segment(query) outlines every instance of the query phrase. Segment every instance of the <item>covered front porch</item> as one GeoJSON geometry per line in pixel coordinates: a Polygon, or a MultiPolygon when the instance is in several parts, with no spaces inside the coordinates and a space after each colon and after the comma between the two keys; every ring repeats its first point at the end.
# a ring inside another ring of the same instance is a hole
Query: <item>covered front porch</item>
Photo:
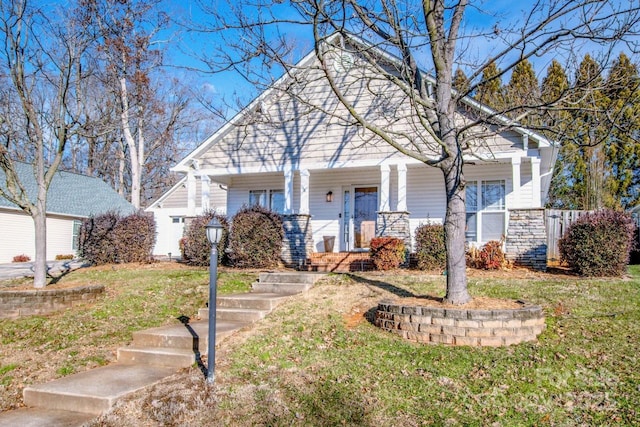
{"type": "MultiPolygon", "coordinates": [[[[426,222],[443,223],[446,210],[446,201],[441,171],[417,162],[359,161],[339,165],[298,168],[288,167],[278,171],[245,170],[240,173],[224,173],[206,169],[194,171],[194,177],[186,180],[189,185],[200,179],[202,192],[190,191],[189,203],[195,205],[196,197],[200,197],[203,208],[214,208],[208,199],[211,186],[224,188],[227,193],[227,212],[231,216],[245,205],[260,204],[283,214],[286,235],[282,259],[289,265],[299,267],[308,263],[314,254],[329,252],[338,253],[367,252],[372,238],[378,236],[389,236],[403,239],[407,248],[412,251],[414,244],[412,237],[416,228],[426,222]],[[326,246],[327,238],[333,242],[332,248],[326,246]]],[[[491,191],[494,198],[492,206],[473,206],[477,211],[472,212],[474,229],[467,234],[481,243],[507,233],[508,210],[518,206],[541,207],[540,192],[541,179],[539,158],[523,156],[494,159],[490,162],[479,162],[466,168],[465,177],[478,192],[476,201],[484,197],[484,191],[491,191]],[[489,212],[483,214],[485,207],[489,212]]]]}

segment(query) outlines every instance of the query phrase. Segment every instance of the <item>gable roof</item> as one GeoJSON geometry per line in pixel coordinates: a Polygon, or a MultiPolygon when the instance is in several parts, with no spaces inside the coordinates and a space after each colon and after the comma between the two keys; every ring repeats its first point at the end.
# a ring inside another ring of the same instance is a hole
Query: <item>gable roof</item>
{"type": "MultiPolygon", "coordinates": [[[[217,130],[177,164],[170,169],[177,172],[187,172],[191,169],[199,170],[199,158],[237,125],[241,123],[245,117],[260,107],[264,100],[268,99],[278,87],[281,87],[293,78],[291,73],[285,73],[269,88],[263,92],[226,123],[217,130]]],[[[554,143],[543,136],[526,128],[519,126],[506,116],[498,114],[487,106],[467,96],[461,100],[466,105],[492,117],[494,122],[508,127],[517,134],[524,135],[537,142],[539,147],[555,147],[554,143]]],[[[349,43],[375,51],[376,55],[388,62],[396,64],[400,63],[401,59],[377,47],[354,35],[350,34],[344,37],[349,43]]],[[[313,49],[295,65],[293,73],[311,66],[316,58],[315,52],[313,49]]],[[[325,39],[326,43],[332,44],[339,40],[343,35],[339,33],[335,33],[325,39]]],[[[433,77],[423,72],[424,79],[431,85],[437,83],[433,77]]]]}
{"type": "MultiPolygon", "coordinates": [[[[88,217],[105,213],[109,211],[114,211],[124,215],[134,213],[136,209],[127,201],[107,184],[99,178],[63,171],[57,171],[53,178],[47,194],[47,213],[80,217],[88,217]]],[[[27,193],[30,200],[35,200],[37,192],[37,187],[32,165],[21,162],[15,162],[16,172],[27,193]]],[[[17,205],[0,195],[0,208],[20,209],[17,205]]],[[[4,171],[0,168],[0,187],[6,191],[6,179],[4,171]]]]}

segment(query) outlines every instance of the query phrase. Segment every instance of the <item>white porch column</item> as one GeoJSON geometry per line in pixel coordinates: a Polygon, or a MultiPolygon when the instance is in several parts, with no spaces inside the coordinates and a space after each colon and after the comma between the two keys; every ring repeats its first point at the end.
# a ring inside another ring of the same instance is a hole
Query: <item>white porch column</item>
{"type": "Polygon", "coordinates": [[[308,169],[300,170],[300,205],[299,214],[309,214],[310,210],[309,209],[309,192],[310,188],[309,183],[309,178],[310,174],[308,169]]]}
{"type": "Polygon", "coordinates": [[[205,175],[201,175],[201,204],[203,212],[210,210],[210,178],[205,175]]]}
{"type": "Polygon", "coordinates": [[[537,157],[533,157],[531,160],[532,187],[532,208],[538,208],[542,206],[541,199],[541,187],[540,164],[541,160],[537,157]]]}
{"type": "Polygon", "coordinates": [[[284,214],[289,214],[293,213],[293,179],[294,175],[293,170],[289,168],[290,169],[285,169],[284,174],[285,181],[284,190],[284,214]]]}
{"type": "Polygon", "coordinates": [[[390,166],[386,164],[382,164],[380,167],[381,171],[380,202],[379,210],[383,212],[389,212],[390,208],[389,195],[390,197],[390,166]]]}
{"type": "Polygon", "coordinates": [[[196,179],[195,175],[190,171],[187,176],[187,216],[195,216],[196,200],[196,179]]]}
{"type": "Polygon", "coordinates": [[[512,184],[513,188],[512,192],[513,202],[513,207],[521,207],[521,157],[514,157],[511,159],[512,165],[512,184]]]}
{"type": "Polygon", "coordinates": [[[407,168],[406,164],[400,164],[397,166],[398,174],[398,178],[397,201],[397,205],[396,210],[402,212],[407,212],[407,200],[406,196],[407,192],[407,186],[406,182],[407,178],[407,168]]]}

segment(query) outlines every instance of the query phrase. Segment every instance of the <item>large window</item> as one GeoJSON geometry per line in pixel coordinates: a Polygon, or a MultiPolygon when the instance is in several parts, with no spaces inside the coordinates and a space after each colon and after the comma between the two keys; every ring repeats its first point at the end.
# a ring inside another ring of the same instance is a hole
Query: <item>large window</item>
{"type": "Polygon", "coordinates": [[[484,242],[491,240],[500,240],[505,233],[505,216],[506,212],[505,203],[505,180],[494,180],[492,181],[469,181],[466,186],[466,214],[467,222],[466,237],[467,241],[484,242]]]}
{"type": "Polygon", "coordinates": [[[284,190],[251,190],[249,193],[249,205],[259,205],[270,209],[275,212],[282,213],[284,212],[284,190]]]}

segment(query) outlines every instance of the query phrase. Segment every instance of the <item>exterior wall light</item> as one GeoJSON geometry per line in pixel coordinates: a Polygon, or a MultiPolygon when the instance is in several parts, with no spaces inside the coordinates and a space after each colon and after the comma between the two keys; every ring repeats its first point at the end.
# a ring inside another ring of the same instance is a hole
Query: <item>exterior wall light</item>
{"type": "Polygon", "coordinates": [[[334,192],[330,191],[326,193],[326,201],[327,203],[331,203],[333,200],[333,193],[334,192]]]}

